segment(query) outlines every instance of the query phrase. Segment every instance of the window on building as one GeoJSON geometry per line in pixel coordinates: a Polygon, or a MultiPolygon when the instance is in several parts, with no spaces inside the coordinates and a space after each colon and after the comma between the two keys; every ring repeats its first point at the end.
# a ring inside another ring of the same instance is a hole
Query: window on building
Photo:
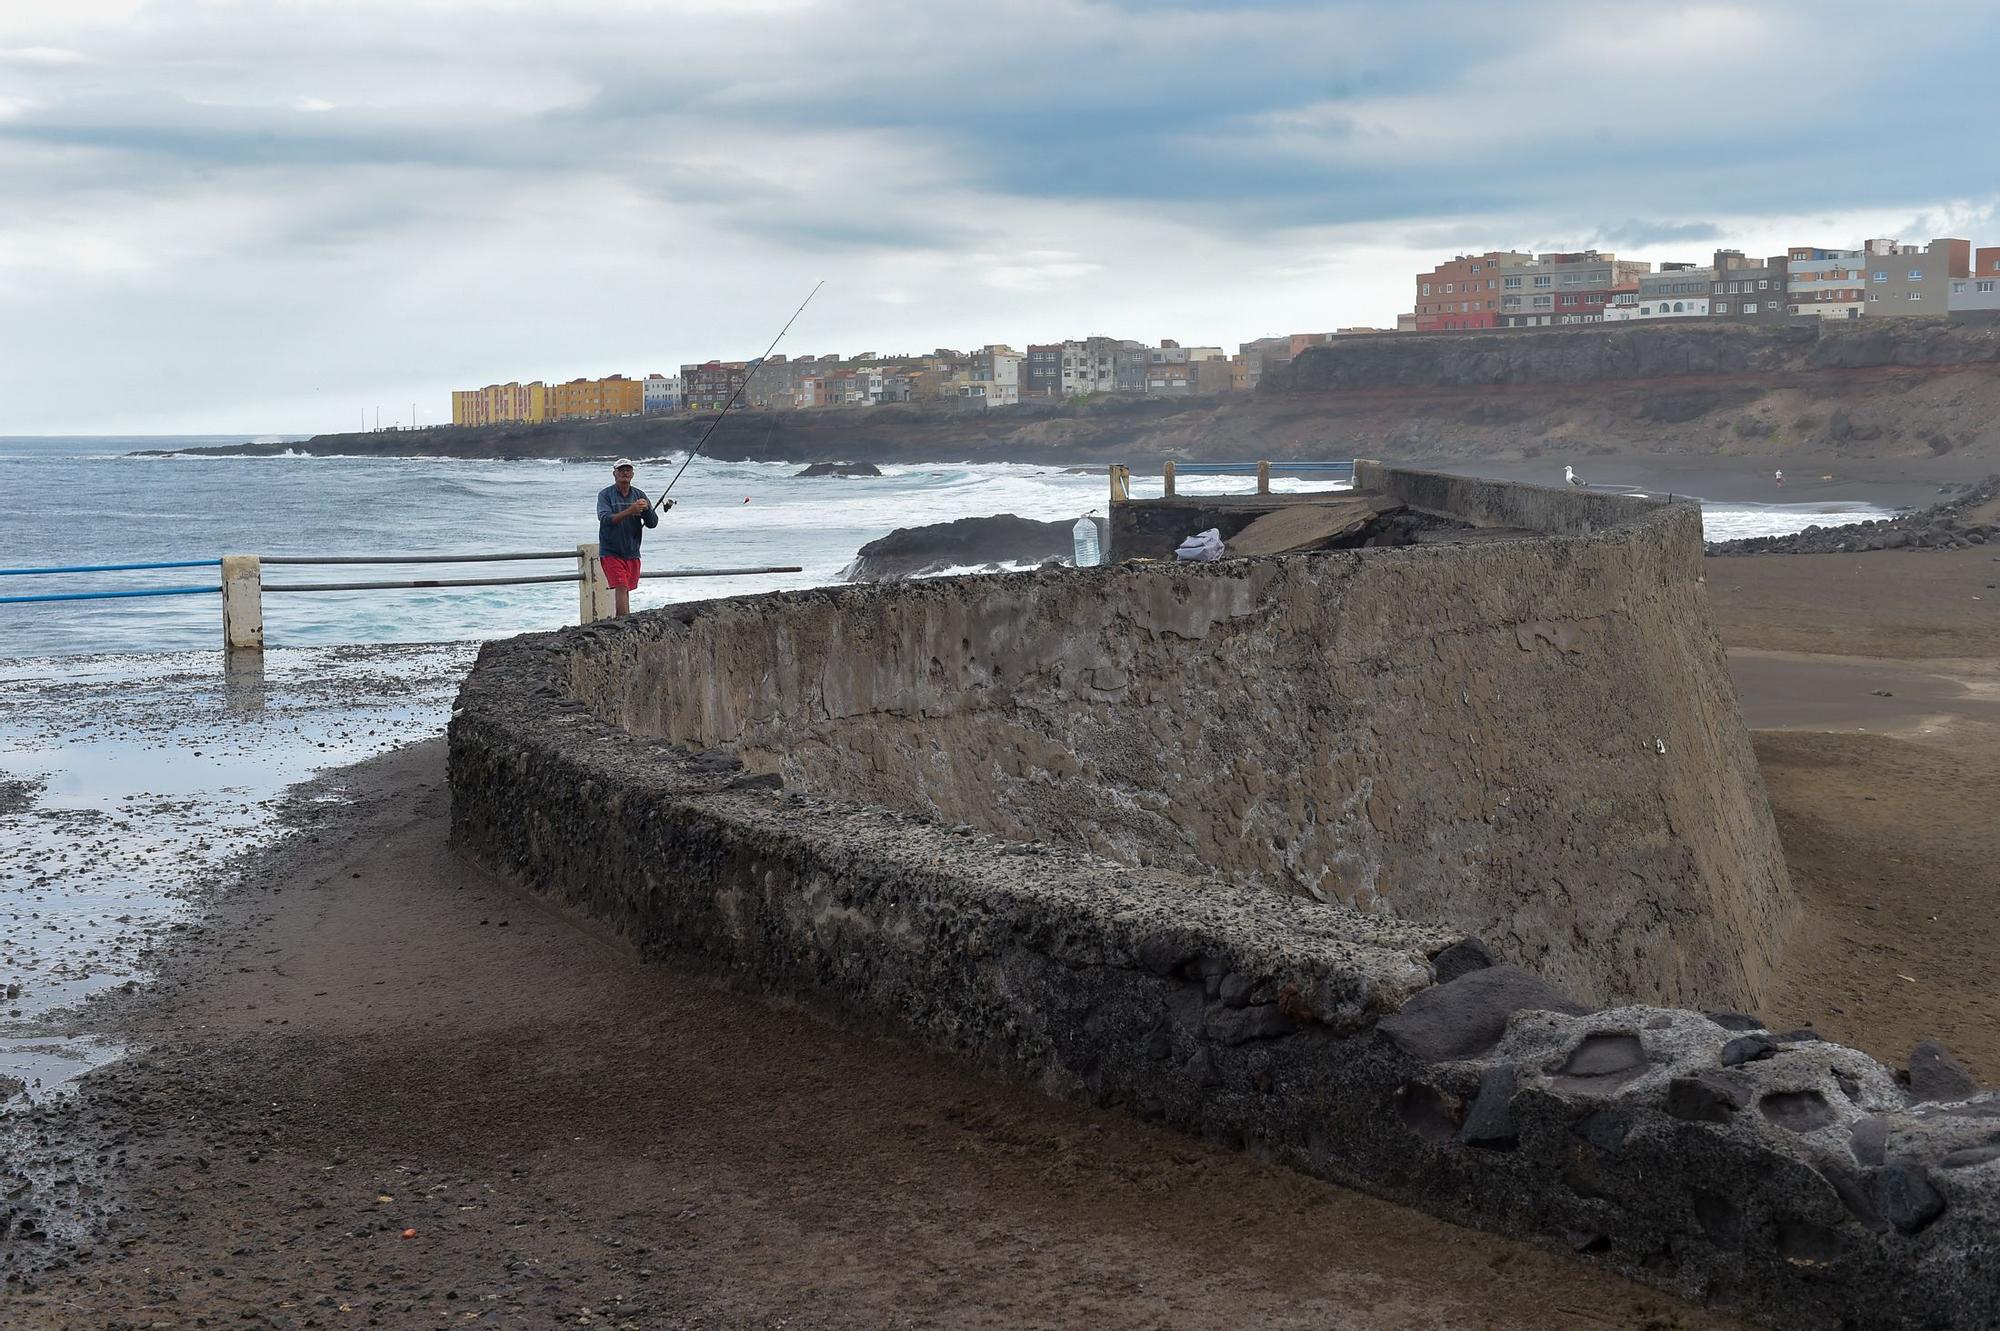
{"type": "Polygon", "coordinates": [[[1543,275],[1537,276],[1533,279],[1533,285],[1537,288],[1551,287],[1553,280],[1551,276],[1543,275]]]}
{"type": "Polygon", "coordinates": [[[1977,283],[1976,290],[1981,293],[1994,293],[1996,290],[1996,281],[1992,280],[1982,280],[1977,283]]]}
{"type": "Polygon", "coordinates": [[[1432,286],[1429,282],[1421,285],[1421,295],[1428,298],[1432,293],[1432,286]]]}
{"type": "Polygon", "coordinates": [[[1764,290],[1768,288],[1769,283],[1769,279],[1760,279],[1757,283],[1757,290],[1764,290]]]}
{"type": "Polygon", "coordinates": [[[1441,290],[1445,294],[1452,294],[1454,291],[1454,283],[1444,283],[1441,290]]]}
{"type": "Polygon", "coordinates": [[[1887,275],[1885,271],[1878,270],[1873,273],[1872,280],[1876,283],[1884,283],[1887,279],[1887,275]]]}
{"type": "Polygon", "coordinates": [[[1954,294],[1963,294],[1967,288],[1966,282],[1962,281],[1953,281],[1951,284],[1951,292],[1954,294]]]}
{"type": "Polygon", "coordinates": [[[1759,306],[1757,302],[1753,302],[1745,301],[1742,306],[1742,313],[1746,314],[1755,314],[1759,312],[1759,306]]]}
{"type": "Polygon", "coordinates": [[[1684,302],[1673,302],[1673,313],[1679,313],[1684,312],[1684,302]]]}
{"type": "Polygon", "coordinates": [[[1913,282],[1921,282],[1924,278],[1924,274],[1922,270],[1910,270],[1908,274],[1908,281],[1913,282]]]}
{"type": "Polygon", "coordinates": [[[1520,277],[1508,277],[1504,279],[1505,289],[1512,290],[1521,288],[1522,280],[1520,277]]]}
{"type": "Polygon", "coordinates": [[[1722,302],[1717,302],[1714,307],[1714,311],[1719,314],[1728,314],[1730,307],[1727,301],[1722,302]]]}
{"type": "Polygon", "coordinates": [[[1907,293],[1909,301],[1919,301],[1923,298],[1923,293],[1916,291],[1912,291],[1907,293]]]}

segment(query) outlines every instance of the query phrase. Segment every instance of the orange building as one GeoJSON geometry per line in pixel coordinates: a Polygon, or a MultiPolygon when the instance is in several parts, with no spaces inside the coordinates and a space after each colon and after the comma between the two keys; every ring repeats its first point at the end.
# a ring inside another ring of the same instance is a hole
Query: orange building
{"type": "Polygon", "coordinates": [[[644,382],[618,374],[594,380],[582,378],[550,386],[547,417],[552,420],[640,414],[644,411],[644,382]]]}

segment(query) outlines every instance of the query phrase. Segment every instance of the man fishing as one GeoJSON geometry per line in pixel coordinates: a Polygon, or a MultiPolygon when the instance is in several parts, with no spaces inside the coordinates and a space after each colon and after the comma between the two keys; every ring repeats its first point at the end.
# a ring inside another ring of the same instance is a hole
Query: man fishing
{"type": "MultiPolygon", "coordinates": [[[[606,582],[615,592],[615,615],[622,617],[630,612],[630,594],[638,585],[641,569],[641,545],[645,529],[658,526],[659,514],[646,495],[632,485],[635,467],[630,459],[619,459],[613,467],[614,484],[600,491],[597,500],[600,558],[606,582]]],[[[674,501],[667,497],[661,506],[670,510],[674,501]]]]}

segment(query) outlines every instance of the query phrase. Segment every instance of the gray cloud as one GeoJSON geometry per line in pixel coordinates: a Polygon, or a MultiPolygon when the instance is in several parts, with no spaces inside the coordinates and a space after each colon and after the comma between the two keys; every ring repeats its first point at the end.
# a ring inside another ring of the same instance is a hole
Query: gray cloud
{"type": "Polygon", "coordinates": [[[671,363],[758,344],[764,294],[833,274],[816,342],[911,345],[1062,336],[1068,324],[1211,341],[1391,318],[1419,258],[1538,239],[1642,252],[1733,243],[1774,219],[1822,218],[1814,243],[1848,243],[1841,226],[1984,226],[2000,188],[1970,164],[1993,101],[1980,53],[2000,43],[2000,11],[1972,2],[1938,4],[1900,34],[1897,60],[1834,44],[1811,63],[1773,57],[1791,33],[1823,27],[1823,7],[1796,0],[1619,8],[1578,0],[1521,0],[1498,26],[1484,0],[1221,3],[1201,0],[1022,0],[976,29],[954,6],[850,1],[702,8],[613,1],[490,12],[448,0],[304,7],[158,1],[124,24],[47,12],[0,28],[0,316],[39,335],[0,364],[0,429],[316,427],[324,395],[438,398],[457,381],[671,363]],[[173,373],[100,374],[107,345],[142,360],[149,345],[172,345],[173,373]]]}

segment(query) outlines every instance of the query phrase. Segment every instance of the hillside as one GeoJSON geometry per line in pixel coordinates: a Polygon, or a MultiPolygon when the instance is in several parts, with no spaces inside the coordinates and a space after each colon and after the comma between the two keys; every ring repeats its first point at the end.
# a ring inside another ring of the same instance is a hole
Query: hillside
{"type": "MultiPolygon", "coordinates": [[[[1510,463],[1632,455],[1769,461],[1773,464],[1922,463],[1926,474],[1982,473],[2000,460],[2000,326],[1912,320],[1875,319],[1763,329],[1731,325],[1640,325],[1475,334],[1359,336],[1314,349],[1267,377],[1255,394],[1186,400],[1099,398],[983,410],[950,403],[785,413],[735,412],[708,444],[711,456],[738,460],[1149,462],[1165,457],[1230,459],[1376,455],[1407,460],[1510,463]]],[[[694,444],[713,417],[657,416],[526,426],[324,435],[300,444],[199,451],[500,457],[594,457],[667,454],[694,444]]]]}

